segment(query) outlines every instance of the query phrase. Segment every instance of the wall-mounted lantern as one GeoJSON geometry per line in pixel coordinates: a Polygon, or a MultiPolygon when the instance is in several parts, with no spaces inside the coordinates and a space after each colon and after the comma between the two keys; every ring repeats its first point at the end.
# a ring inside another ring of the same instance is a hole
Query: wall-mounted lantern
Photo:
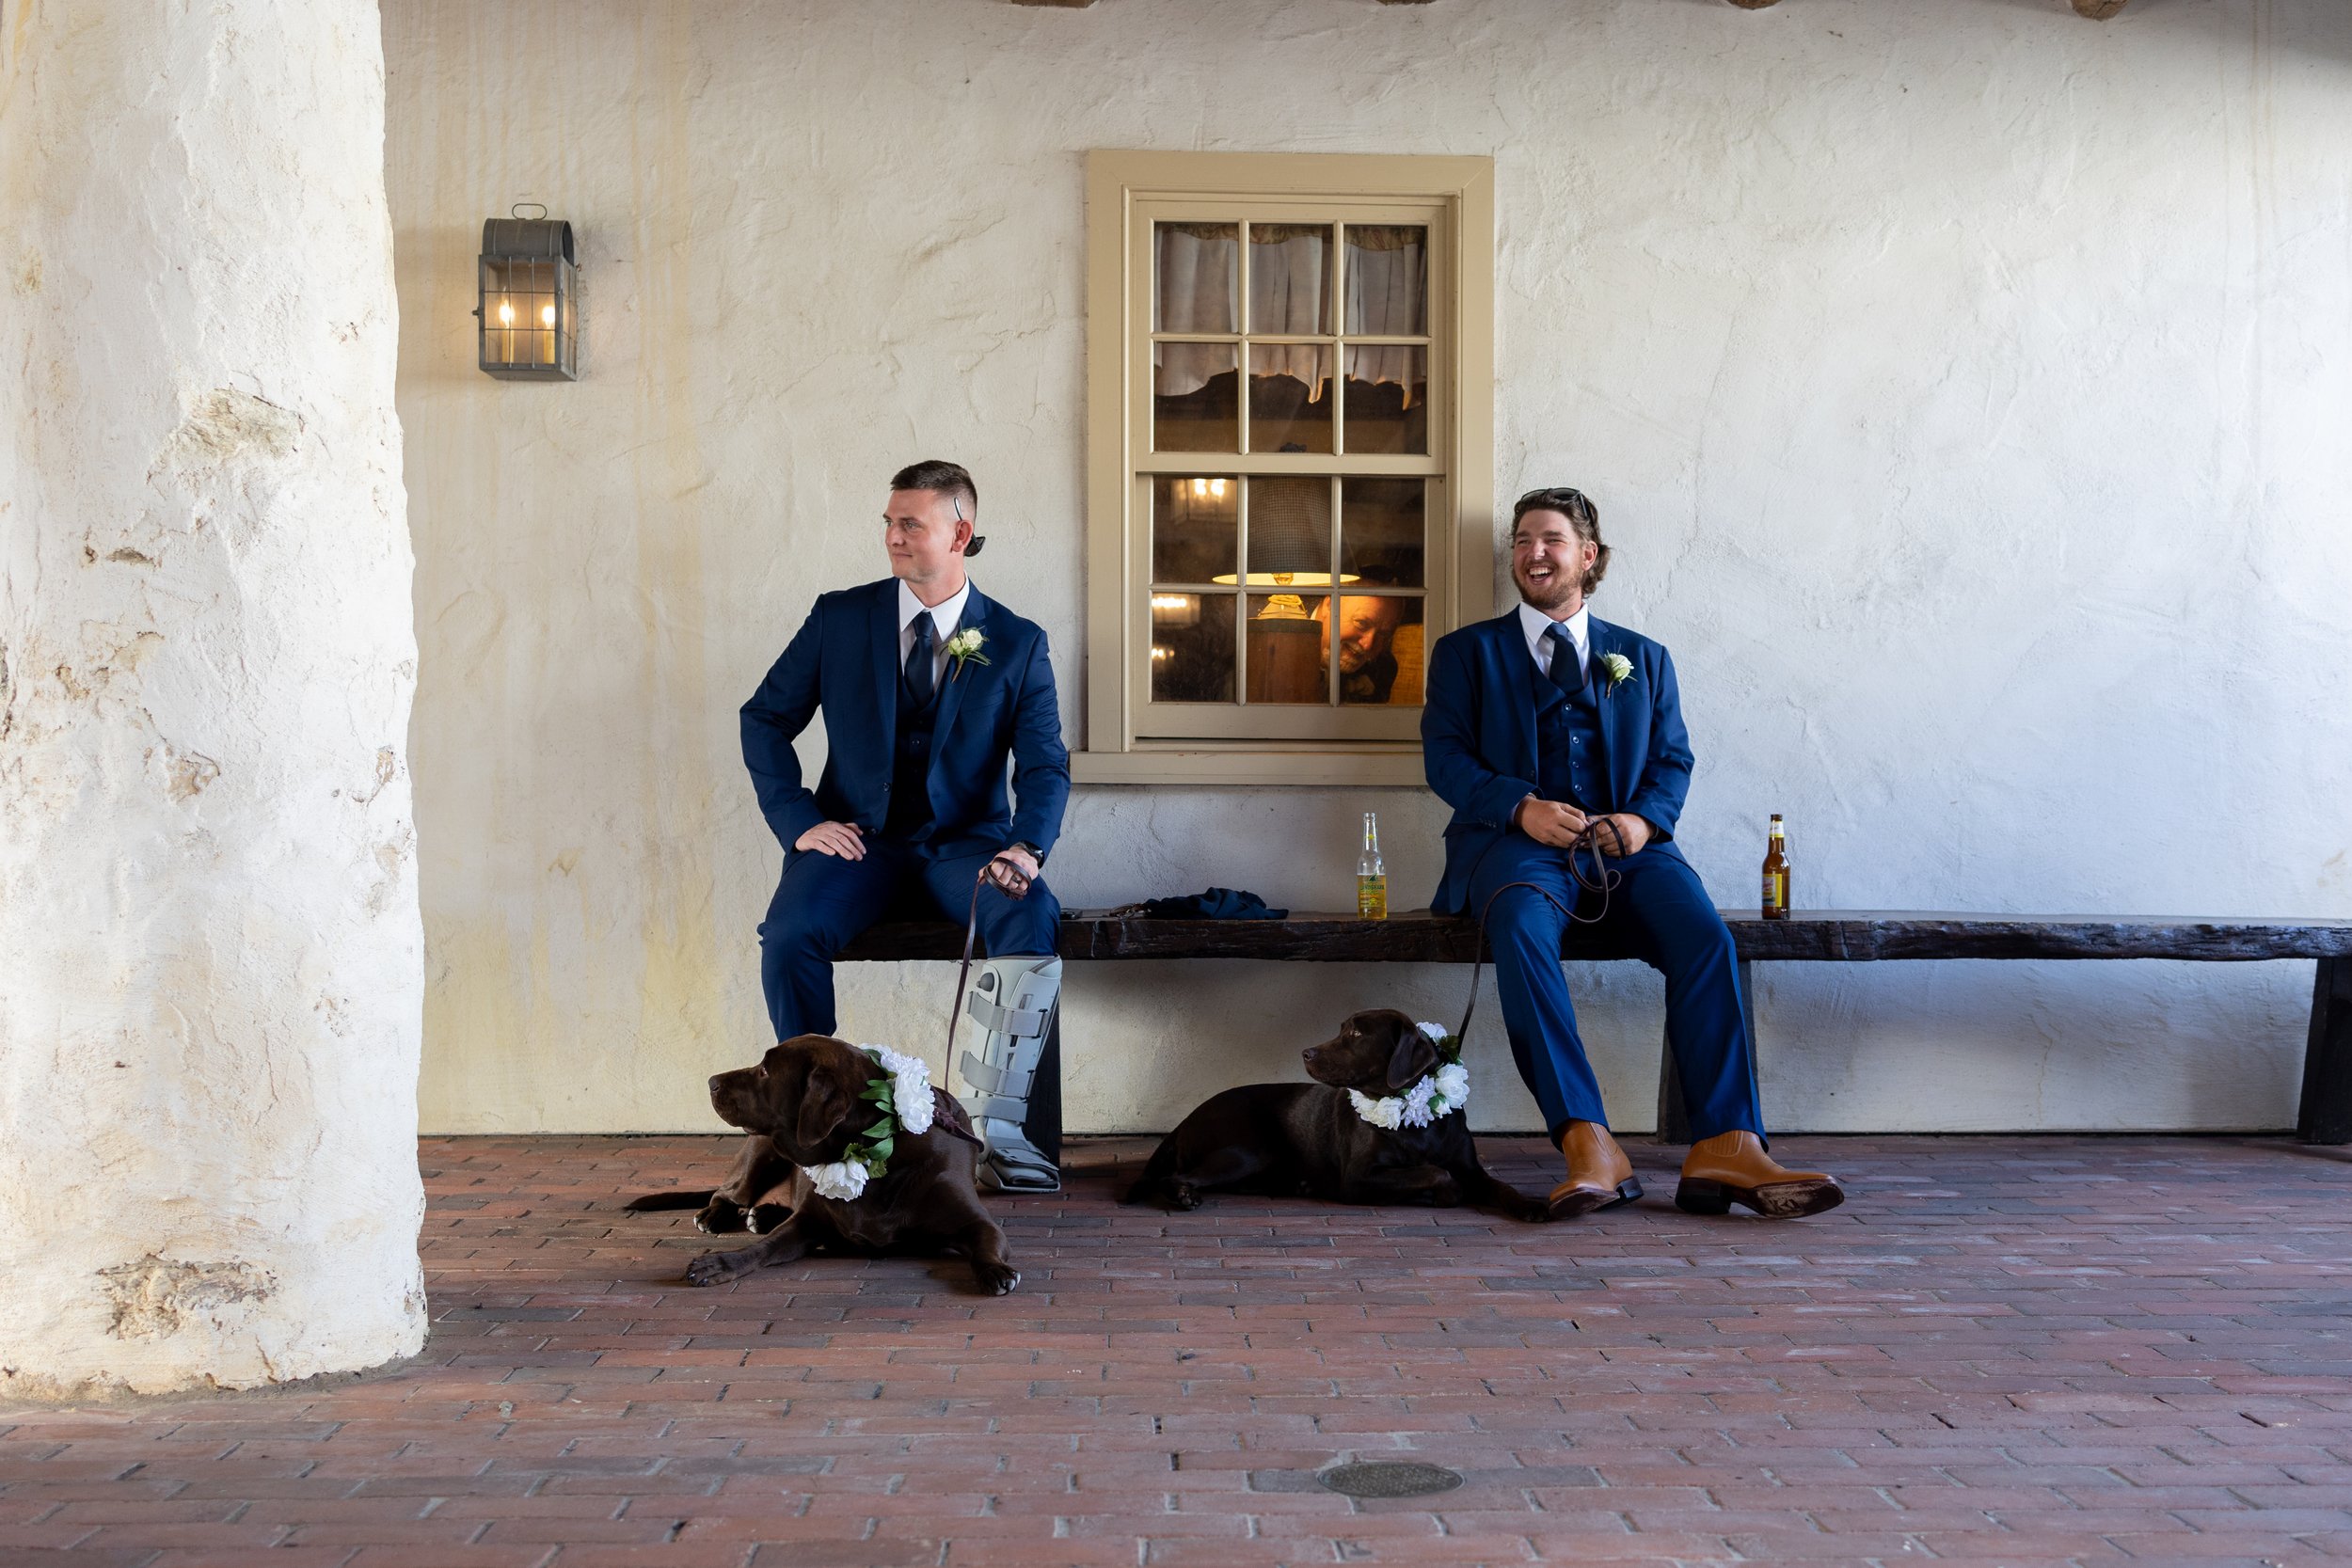
{"type": "Polygon", "coordinates": [[[547,219],[545,206],[523,202],[510,209],[515,217],[485,220],[480,260],[478,318],[479,368],[494,378],[576,381],[578,337],[577,271],[570,223],[547,219]],[[524,206],[536,206],[539,216],[529,220],[518,216],[524,206]]]}

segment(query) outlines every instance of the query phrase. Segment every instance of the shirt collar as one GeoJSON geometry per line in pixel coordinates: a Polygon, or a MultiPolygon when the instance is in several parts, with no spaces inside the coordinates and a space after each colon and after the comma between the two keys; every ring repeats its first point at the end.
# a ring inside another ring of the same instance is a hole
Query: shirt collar
{"type": "Polygon", "coordinates": [[[1549,627],[1556,624],[1562,626],[1575,646],[1581,660],[1586,656],[1589,648],[1589,601],[1580,607],[1576,613],[1563,622],[1554,623],[1548,615],[1522,601],[1518,607],[1518,621],[1524,637],[1532,651],[1542,646],[1545,634],[1549,627]]]}
{"type": "MultiPolygon", "coordinates": [[[[964,586],[940,605],[929,608],[938,634],[943,639],[953,634],[961,619],[972,587],[968,578],[964,586]]],[[[898,582],[899,629],[903,633],[912,626],[917,614],[924,611],[926,608],[909,585],[902,579],[898,582]]]]}

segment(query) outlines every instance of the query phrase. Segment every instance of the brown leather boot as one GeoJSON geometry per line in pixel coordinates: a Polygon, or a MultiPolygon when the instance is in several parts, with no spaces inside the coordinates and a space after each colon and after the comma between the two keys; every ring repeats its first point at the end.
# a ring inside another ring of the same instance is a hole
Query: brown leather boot
{"type": "Polygon", "coordinates": [[[1567,1164],[1567,1179],[1553,1189],[1549,1199],[1549,1216],[1556,1221],[1629,1203],[1642,1196],[1642,1189],[1625,1154],[1603,1125],[1593,1121],[1571,1120],[1561,1136],[1560,1147],[1567,1164]]]}
{"type": "Polygon", "coordinates": [[[1770,1218],[1800,1217],[1827,1212],[1843,1202],[1843,1191],[1834,1178],[1824,1173],[1791,1171],[1773,1162],[1756,1132],[1740,1131],[1722,1133],[1694,1143],[1685,1161],[1676,1196],[1677,1207],[1692,1214],[1721,1215],[1736,1202],[1770,1218]]]}

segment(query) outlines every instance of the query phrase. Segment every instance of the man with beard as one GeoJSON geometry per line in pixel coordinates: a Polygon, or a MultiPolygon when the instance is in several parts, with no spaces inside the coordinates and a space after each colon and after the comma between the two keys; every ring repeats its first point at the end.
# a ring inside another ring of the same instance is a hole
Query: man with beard
{"type": "MultiPolygon", "coordinates": [[[[1341,691],[1343,703],[1390,704],[1400,670],[1392,646],[1407,603],[1401,597],[1346,594],[1339,596],[1340,623],[1341,691]]],[[[1324,629],[1327,672],[1331,639],[1329,634],[1331,597],[1319,599],[1312,616],[1324,629]]]]}
{"type": "Polygon", "coordinates": [[[1672,662],[1662,645],[1590,615],[1586,603],[1610,562],[1593,503],[1577,489],[1531,491],[1514,506],[1510,564],[1522,602],[1507,613],[1449,634],[1431,652],[1422,729],[1426,779],[1453,809],[1444,875],[1433,909],[1485,918],[1514,1058],[1568,1165],[1549,1198],[1554,1218],[1568,1218],[1630,1202],[1642,1194],[1629,1163],[1610,1133],[1599,1090],[1581,1040],[1559,955],[1570,910],[1617,937],[1667,978],[1667,1027],[1695,1140],[1683,1166],[1676,1202],[1689,1212],[1723,1214],[1733,1202],[1776,1218],[1825,1212],[1843,1199],[1829,1175],[1784,1169],[1767,1152],[1732,937],[1672,837],[1688,788],[1692,764],[1672,662]]]}

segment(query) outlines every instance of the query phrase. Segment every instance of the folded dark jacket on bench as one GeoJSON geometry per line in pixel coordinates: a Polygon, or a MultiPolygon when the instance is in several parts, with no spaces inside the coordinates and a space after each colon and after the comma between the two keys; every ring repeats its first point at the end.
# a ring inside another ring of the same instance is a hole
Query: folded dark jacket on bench
{"type": "Polygon", "coordinates": [[[1144,917],[1165,919],[1280,920],[1288,917],[1288,909],[1270,909],[1258,895],[1245,891],[1213,887],[1199,895],[1146,900],[1139,907],[1144,917]]]}

